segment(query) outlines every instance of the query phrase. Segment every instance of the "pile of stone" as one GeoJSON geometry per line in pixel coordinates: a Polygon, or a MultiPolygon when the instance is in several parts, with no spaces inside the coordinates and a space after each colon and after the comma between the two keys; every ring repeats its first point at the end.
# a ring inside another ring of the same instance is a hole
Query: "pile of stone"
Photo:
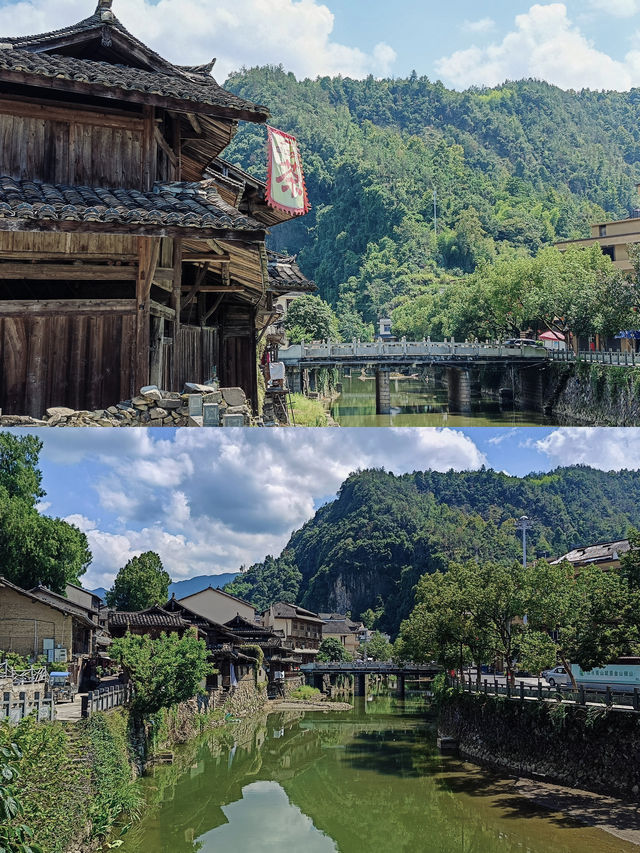
{"type": "Polygon", "coordinates": [[[237,387],[220,389],[210,386],[193,383],[186,383],[181,393],[160,390],[157,386],[146,386],[140,389],[139,395],[108,408],[92,411],[77,411],[64,407],[50,407],[42,419],[13,415],[0,416],[0,426],[88,427],[234,427],[251,425],[252,418],[244,391],[237,387]]]}

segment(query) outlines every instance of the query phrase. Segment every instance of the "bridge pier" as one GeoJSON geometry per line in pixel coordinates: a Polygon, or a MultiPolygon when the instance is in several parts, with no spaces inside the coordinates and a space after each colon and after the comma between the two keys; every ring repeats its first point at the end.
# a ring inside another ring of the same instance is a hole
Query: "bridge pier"
{"type": "Polygon", "coordinates": [[[313,673],[313,687],[314,687],[322,692],[324,684],[324,678],[323,674],[319,673],[313,673]]]}
{"type": "Polygon", "coordinates": [[[405,674],[399,673],[397,677],[397,686],[399,697],[404,700],[405,697],[405,674]]]}
{"type": "Polygon", "coordinates": [[[303,389],[302,372],[300,368],[296,366],[286,367],[287,385],[291,393],[302,393],[303,389]]]}
{"type": "Polygon", "coordinates": [[[367,694],[368,681],[366,673],[354,673],[354,696],[360,696],[365,697],[367,694]]]}
{"type": "Polygon", "coordinates": [[[376,415],[388,415],[391,411],[390,372],[389,368],[380,367],[376,369],[375,379],[376,389],[376,415]]]}
{"type": "Polygon", "coordinates": [[[525,410],[539,412],[543,411],[543,392],[542,371],[537,367],[522,368],[519,372],[520,382],[520,408],[525,410]]]}
{"type": "Polygon", "coordinates": [[[461,413],[469,413],[471,410],[471,379],[469,370],[464,368],[448,367],[446,370],[448,394],[448,404],[450,412],[461,413]]]}

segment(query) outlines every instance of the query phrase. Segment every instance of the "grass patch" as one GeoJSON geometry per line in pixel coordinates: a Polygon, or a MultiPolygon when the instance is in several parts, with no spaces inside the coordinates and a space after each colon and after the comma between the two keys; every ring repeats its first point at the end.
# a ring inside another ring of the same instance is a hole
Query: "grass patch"
{"type": "Polygon", "coordinates": [[[302,685],[291,692],[289,699],[290,698],[298,700],[314,700],[320,698],[322,694],[319,689],[306,685],[302,685]]]}
{"type": "Polygon", "coordinates": [[[295,418],[295,422],[297,426],[315,427],[323,427],[327,426],[328,422],[327,416],[321,401],[317,399],[310,399],[301,394],[296,393],[291,395],[291,400],[295,418]]]}

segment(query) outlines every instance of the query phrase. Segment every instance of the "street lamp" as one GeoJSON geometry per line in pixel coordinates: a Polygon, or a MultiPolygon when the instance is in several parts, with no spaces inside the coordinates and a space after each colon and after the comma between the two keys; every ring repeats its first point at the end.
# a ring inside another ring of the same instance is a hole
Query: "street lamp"
{"type": "Polygon", "coordinates": [[[531,529],[532,524],[529,518],[523,515],[520,518],[516,529],[522,532],[522,565],[526,570],[527,562],[527,531],[531,529]]]}

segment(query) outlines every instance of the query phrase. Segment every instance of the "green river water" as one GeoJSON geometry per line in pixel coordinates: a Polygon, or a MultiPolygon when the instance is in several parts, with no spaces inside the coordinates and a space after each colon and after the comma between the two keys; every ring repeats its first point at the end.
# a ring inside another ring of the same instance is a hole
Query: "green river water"
{"type": "Polygon", "coordinates": [[[350,377],[341,378],[343,391],[331,407],[332,418],[341,426],[365,427],[370,426],[389,426],[402,427],[415,426],[438,427],[444,426],[457,427],[482,426],[531,426],[556,424],[555,419],[536,412],[525,412],[512,407],[502,409],[497,401],[472,397],[472,411],[467,414],[449,414],[446,388],[437,388],[421,379],[391,379],[391,405],[392,411],[390,415],[376,415],[375,380],[373,376],[362,379],[355,373],[350,377]]]}
{"type": "Polygon", "coordinates": [[[589,828],[542,809],[512,792],[512,783],[486,774],[475,766],[436,753],[434,720],[420,698],[403,702],[389,696],[357,700],[353,712],[272,714],[260,720],[241,721],[204,735],[177,751],[175,764],[158,768],[143,782],[147,804],[144,816],[124,837],[123,853],[365,853],[560,853],[623,853],[637,849],[597,829],[589,828]]]}

